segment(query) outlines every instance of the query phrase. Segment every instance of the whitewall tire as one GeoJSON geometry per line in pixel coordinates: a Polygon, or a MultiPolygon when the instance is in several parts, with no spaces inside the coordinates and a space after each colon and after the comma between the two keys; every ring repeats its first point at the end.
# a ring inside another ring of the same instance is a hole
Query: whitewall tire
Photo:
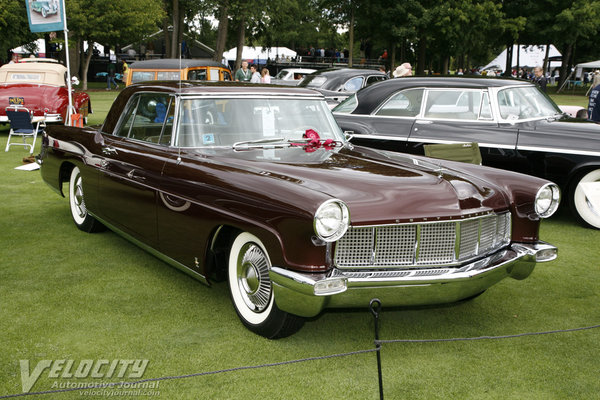
{"type": "Polygon", "coordinates": [[[228,262],[228,280],[231,298],[237,315],[245,326],[252,331],[262,336],[273,339],[288,336],[300,329],[304,321],[301,317],[290,314],[279,309],[275,302],[272,283],[269,277],[269,271],[271,264],[268,254],[262,242],[255,236],[247,232],[242,232],[237,235],[231,244],[228,262]]]}

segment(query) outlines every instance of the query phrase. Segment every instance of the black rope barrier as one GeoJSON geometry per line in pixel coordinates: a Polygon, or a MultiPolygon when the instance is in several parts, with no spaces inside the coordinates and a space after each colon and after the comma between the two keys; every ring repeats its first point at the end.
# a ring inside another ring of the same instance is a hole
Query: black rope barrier
{"type": "Polygon", "coordinates": [[[129,382],[113,382],[94,385],[87,385],[80,387],[4,395],[0,395],[0,399],[4,399],[20,397],[62,393],[83,390],[112,388],[118,386],[133,386],[148,382],[152,382],[190,378],[246,370],[280,366],[312,361],[331,359],[376,352],[377,362],[380,400],[383,400],[384,393],[383,388],[383,380],[381,356],[382,344],[407,343],[424,343],[493,340],[573,332],[600,328],[600,324],[586,327],[506,335],[459,338],[425,339],[399,339],[383,340],[379,339],[379,317],[381,313],[382,305],[380,299],[371,299],[369,309],[374,319],[375,349],[360,350],[343,353],[305,358],[250,366],[243,366],[211,371],[188,374],[150,378],[129,382]]]}
{"type": "Polygon", "coordinates": [[[334,358],[344,357],[362,354],[376,352],[378,349],[367,349],[343,353],[321,356],[310,357],[306,358],[265,364],[250,366],[243,366],[213,371],[204,372],[182,375],[169,376],[143,379],[131,382],[116,382],[104,383],[96,385],[86,385],[85,387],[69,388],[53,390],[33,392],[20,393],[0,396],[1,399],[29,396],[61,393],[82,390],[111,388],[117,386],[132,386],[147,382],[163,381],[167,380],[182,379],[203,376],[212,375],[229,372],[287,365],[304,362],[322,360],[334,358]]]}

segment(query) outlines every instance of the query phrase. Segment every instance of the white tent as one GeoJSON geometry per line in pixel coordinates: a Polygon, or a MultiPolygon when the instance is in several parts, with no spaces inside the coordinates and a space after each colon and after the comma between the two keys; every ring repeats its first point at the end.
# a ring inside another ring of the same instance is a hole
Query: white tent
{"type": "Polygon", "coordinates": [[[576,68],[579,69],[600,69],[600,60],[596,60],[598,61],[593,61],[584,63],[580,63],[576,65],[576,68]]]}
{"type": "MultiPolygon", "coordinates": [[[[513,68],[517,66],[517,52],[519,55],[519,67],[527,67],[532,68],[538,66],[543,66],[546,53],[546,45],[533,45],[525,46],[513,45],[513,52],[511,65],[513,68]]],[[[483,70],[492,69],[504,71],[506,69],[507,51],[505,48],[497,57],[485,66],[484,65],[483,70]]],[[[548,57],[561,57],[561,54],[554,45],[550,45],[549,53],[548,57]]],[[[561,61],[552,61],[552,66],[556,67],[561,65],[561,61]]]]}
{"type": "MultiPolygon", "coordinates": [[[[252,47],[248,46],[244,46],[242,53],[242,60],[251,60],[256,63],[266,63],[267,58],[274,60],[277,58],[291,58],[296,57],[297,53],[294,51],[286,47],[274,47],[268,48],[260,46],[252,47]]],[[[223,54],[223,58],[229,61],[235,61],[237,56],[237,48],[232,48],[223,54]]]]}

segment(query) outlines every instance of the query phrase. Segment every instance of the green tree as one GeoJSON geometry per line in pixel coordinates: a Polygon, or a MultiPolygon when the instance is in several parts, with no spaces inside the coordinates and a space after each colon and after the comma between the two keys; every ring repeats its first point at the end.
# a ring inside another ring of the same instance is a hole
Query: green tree
{"type": "MultiPolygon", "coordinates": [[[[124,40],[134,42],[141,39],[146,35],[155,32],[158,25],[163,19],[165,14],[163,9],[161,0],[68,0],[66,6],[68,25],[69,30],[74,39],[87,42],[91,48],[92,43],[99,43],[115,47],[124,40]]],[[[90,48],[83,59],[81,72],[83,88],[87,89],[87,71],[93,53],[90,48]]]]}
{"type": "Polygon", "coordinates": [[[35,40],[42,35],[30,32],[25,4],[24,2],[12,0],[0,0],[0,32],[3,32],[0,36],[0,60],[4,59],[7,55],[8,51],[14,48],[25,44],[35,40]]]}

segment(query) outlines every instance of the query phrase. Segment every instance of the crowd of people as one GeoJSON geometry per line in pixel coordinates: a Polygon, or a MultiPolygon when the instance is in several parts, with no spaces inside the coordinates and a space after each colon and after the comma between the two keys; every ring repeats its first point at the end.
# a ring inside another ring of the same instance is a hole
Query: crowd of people
{"type": "Polygon", "coordinates": [[[264,83],[271,83],[271,77],[268,69],[264,66],[259,73],[259,65],[253,64],[249,67],[248,61],[242,61],[241,68],[237,70],[234,76],[234,80],[237,82],[264,83]]]}

